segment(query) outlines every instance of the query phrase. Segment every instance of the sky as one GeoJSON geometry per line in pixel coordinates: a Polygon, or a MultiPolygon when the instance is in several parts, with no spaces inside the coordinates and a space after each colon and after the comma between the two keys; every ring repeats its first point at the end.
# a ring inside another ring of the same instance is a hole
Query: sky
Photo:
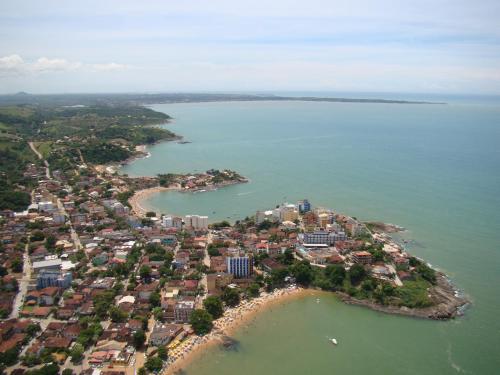
{"type": "Polygon", "coordinates": [[[32,93],[107,92],[206,92],[305,91],[482,94],[500,94],[500,0],[341,1],[335,0],[252,0],[189,0],[51,1],[0,0],[0,93],[28,92],[32,93]]]}

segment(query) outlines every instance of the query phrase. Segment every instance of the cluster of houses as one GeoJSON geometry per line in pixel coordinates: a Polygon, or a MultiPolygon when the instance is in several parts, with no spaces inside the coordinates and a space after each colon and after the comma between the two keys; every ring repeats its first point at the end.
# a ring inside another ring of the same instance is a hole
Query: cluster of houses
{"type": "MultiPolygon", "coordinates": [[[[307,200],[279,205],[275,209],[256,212],[254,220],[246,220],[235,226],[222,225],[210,230],[207,216],[189,215],[182,218],[170,216],[138,218],[119,197],[130,188],[125,179],[115,176],[101,176],[89,168],[71,183],[62,175],[55,179],[47,179],[42,168],[30,166],[27,173],[39,181],[32,195],[32,204],[23,212],[2,211],[0,231],[1,248],[0,313],[5,320],[0,325],[0,347],[22,349],[36,357],[48,349],[54,353],[67,353],[59,361],[64,364],[68,351],[78,342],[86,342],[85,368],[101,369],[106,374],[114,366],[130,366],[136,361],[137,333],[144,332],[149,347],[165,346],[171,349],[192,333],[189,323],[193,310],[203,308],[203,299],[208,295],[221,295],[227,287],[243,291],[255,282],[257,277],[285,267],[283,259],[285,255],[307,260],[315,266],[324,267],[328,264],[343,264],[348,267],[356,263],[369,267],[374,275],[397,283],[404,279],[409,257],[398,247],[389,244],[379,234],[369,238],[381,242],[382,260],[364,236],[368,228],[355,219],[321,208],[313,208],[307,200]],[[22,330],[34,323],[44,327],[33,338],[22,330]],[[89,321],[101,320],[89,343],[83,340],[89,335],[89,321]]],[[[187,187],[209,180],[212,184],[225,173],[224,181],[240,178],[227,172],[210,171],[186,182],[187,187]]]]}

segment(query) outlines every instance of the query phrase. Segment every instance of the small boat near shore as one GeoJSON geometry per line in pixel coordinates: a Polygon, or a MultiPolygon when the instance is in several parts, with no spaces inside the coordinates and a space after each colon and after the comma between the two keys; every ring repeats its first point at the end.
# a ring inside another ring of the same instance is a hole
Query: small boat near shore
{"type": "Polygon", "coordinates": [[[338,345],[338,341],[334,338],[329,339],[329,341],[334,345],[338,345]]]}

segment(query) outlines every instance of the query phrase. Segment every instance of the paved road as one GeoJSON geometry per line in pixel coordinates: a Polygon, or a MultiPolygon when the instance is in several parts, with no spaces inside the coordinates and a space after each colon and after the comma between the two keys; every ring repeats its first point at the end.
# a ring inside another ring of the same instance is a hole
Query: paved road
{"type": "MultiPolygon", "coordinates": [[[[82,247],[78,234],[77,234],[72,225],[71,221],[67,221],[70,227],[70,232],[71,238],[77,250],[81,249],[82,247]]],[[[59,198],[57,198],[57,205],[61,213],[67,217],[69,217],[69,216],[64,206],[59,198]]]]}
{"type": "Polygon", "coordinates": [[[204,250],[204,255],[205,253],[204,259],[203,261],[205,266],[210,267],[210,257],[208,253],[208,245],[212,243],[213,241],[213,236],[212,232],[209,232],[207,236],[207,245],[204,250]]]}
{"type": "Polygon", "coordinates": [[[39,151],[35,147],[33,142],[28,142],[29,145],[33,152],[37,155],[40,160],[42,160],[45,166],[46,171],[46,175],[47,179],[52,179],[51,175],[50,174],[50,167],[49,163],[45,160],[39,151]]]}
{"type": "Polygon", "coordinates": [[[400,287],[404,285],[403,284],[402,282],[397,275],[397,274],[396,270],[392,264],[386,264],[387,267],[391,273],[395,275],[394,281],[396,285],[396,286],[400,287]]]}
{"type": "Polygon", "coordinates": [[[19,313],[23,303],[31,277],[31,264],[28,250],[30,245],[26,244],[25,249],[23,256],[23,271],[22,278],[18,282],[19,286],[19,290],[14,301],[13,308],[9,318],[19,318],[19,313]]]}

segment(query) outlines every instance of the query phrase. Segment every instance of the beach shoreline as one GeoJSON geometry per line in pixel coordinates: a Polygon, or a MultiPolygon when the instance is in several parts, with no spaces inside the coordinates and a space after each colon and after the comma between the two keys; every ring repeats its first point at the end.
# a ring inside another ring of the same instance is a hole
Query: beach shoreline
{"type": "Polygon", "coordinates": [[[136,191],[132,197],[130,197],[128,201],[131,207],[133,212],[137,215],[141,217],[145,216],[147,212],[156,212],[157,216],[162,214],[158,211],[146,209],[143,205],[143,201],[153,195],[160,192],[169,191],[177,191],[177,188],[170,188],[158,186],[136,191]]]}
{"type": "Polygon", "coordinates": [[[316,290],[295,287],[291,288],[281,289],[276,290],[271,293],[263,293],[261,296],[254,299],[242,301],[237,307],[228,309],[224,312],[224,316],[214,321],[214,325],[211,333],[201,337],[195,335],[183,342],[182,347],[176,351],[183,354],[175,355],[174,359],[167,361],[168,365],[161,374],[164,375],[172,375],[180,373],[191,363],[205,353],[208,349],[218,345],[222,345],[230,336],[247,324],[262,312],[274,306],[321,292],[316,290]]]}
{"type": "Polygon", "coordinates": [[[197,193],[213,191],[217,190],[217,189],[248,182],[250,181],[245,178],[245,180],[239,181],[228,181],[208,186],[200,187],[189,189],[183,189],[180,185],[167,187],[157,186],[139,190],[136,191],[132,197],[130,197],[128,201],[131,206],[134,213],[139,216],[144,217],[147,212],[155,212],[158,217],[167,213],[154,210],[148,210],[143,206],[143,202],[155,194],[168,191],[186,193],[197,193]]]}

